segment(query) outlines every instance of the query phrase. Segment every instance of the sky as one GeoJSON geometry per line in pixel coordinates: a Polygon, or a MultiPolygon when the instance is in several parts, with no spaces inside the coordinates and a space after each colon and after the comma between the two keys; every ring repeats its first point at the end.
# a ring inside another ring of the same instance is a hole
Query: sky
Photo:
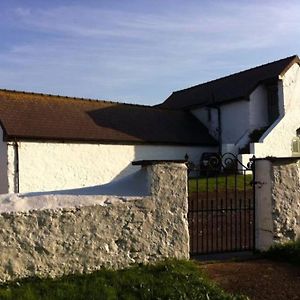
{"type": "Polygon", "coordinates": [[[0,88],[116,101],[152,105],[164,101],[172,92],[265,63],[296,54],[300,54],[300,1],[260,1],[228,0],[224,1],[178,0],[50,0],[2,0],[0,4],[0,88]]]}

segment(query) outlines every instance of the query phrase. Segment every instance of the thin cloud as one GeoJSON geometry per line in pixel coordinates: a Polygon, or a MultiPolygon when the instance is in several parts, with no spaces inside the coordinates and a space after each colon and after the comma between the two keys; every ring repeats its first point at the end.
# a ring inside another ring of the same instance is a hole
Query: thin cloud
{"type": "MultiPolygon", "coordinates": [[[[69,6],[56,6],[45,8],[20,6],[13,9],[9,18],[2,23],[6,30],[13,30],[25,38],[16,38],[5,48],[0,48],[0,80],[4,85],[20,87],[33,86],[31,82],[38,81],[34,87],[52,90],[64,90],[73,95],[113,98],[123,94],[132,102],[132,96],[138,97],[137,101],[152,103],[161,101],[170,91],[211,79],[256,63],[252,58],[254,53],[265,53],[264,57],[270,57],[270,52],[274,57],[273,49],[283,49],[289,45],[300,45],[293,37],[299,35],[298,17],[300,10],[300,3],[292,1],[283,5],[279,2],[246,2],[240,1],[212,2],[198,1],[187,5],[162,6],[156,10],[135,12],[128,10],[121,11],[117,8],[104,9],[95,7],[90,8],[85,4],[69,6]],[[10,75],[5,79],[5,73],[10,75]]],[[[285,55],[277,54],[275,59],[285,55]]]]}

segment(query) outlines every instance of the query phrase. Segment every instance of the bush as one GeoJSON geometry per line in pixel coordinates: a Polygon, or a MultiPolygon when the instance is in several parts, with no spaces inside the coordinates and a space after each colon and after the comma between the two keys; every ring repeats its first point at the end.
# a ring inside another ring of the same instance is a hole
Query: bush
{"type": "Polygon", "coordinates": [[[90,274],[66,276],[59,279],[42,279],[32,278],[9,284],[0,286],[0,299],[22,299],[26,300],[41,299],[45,300],[50,299],[125,299],[208,299],[247,299],[241,296],[232,296],[224,292],[208,280],[201,272],[199,268],[194,262],[170,260],[155,265],[137,266],[117,271],[105,270],[98,271],[90,274]]]}
{"type": "Polygon", "coordinates": [[[289,242],[272,246],[269,250],[264,253],[263,255],[267,258],[274,260],[289,262],[296,265],[300,266],[300,240],[295,241],[297,242],[289,242]]]}

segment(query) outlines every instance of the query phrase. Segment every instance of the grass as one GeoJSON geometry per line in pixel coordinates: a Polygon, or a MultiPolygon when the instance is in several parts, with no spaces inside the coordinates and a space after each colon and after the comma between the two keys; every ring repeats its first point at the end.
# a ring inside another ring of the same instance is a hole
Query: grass
{"type": "Polygon", "coordinates": [[[121,299],[126,299],[130,300],[139,299],[203,299],[207,300],[212,299],[233,299],[247,299],[246,297],[229,295],[211,282],[200,270],[198,265],[190,261],[183,261],[169,260],[155,265],[137,266],[117,271],[105,270],[98,271],[91,274],[67,276],[59,279],[42,279],[32,278],[9,284],[0,286],[0,299],[28,300],[39,299],[48,300],[53,299],[57,300],[62,299],[121,299]]]}
{"type": "Polygon", "coordinates": [[[270,259],[280,261],[288,262],[294,265],[300,266],[300,239],[294,242],[289,242],[272,246],[269,250],[263,253],[263,256],[270,259]]]}
{"type": "Polygon", "coordinates": [[[189,187],[189,192],[196,192],[198,186],[198,192],[206,192],[208,186],[208,191],[211,192],[216,191],[216,180],[218,183],[218,189],[219,191],[227,189],[228,190],[234,190],[236,185],[237,191],[244,191],[244,186],[246,190],[252,190],[251,182],[253,178],[252,174],[246,175],[238,174],[236,175],[230,175],[226,176],[224,175],[216,177],[207,177],[209,178],[204,177],[195,179],[189,179],[188,183],[189,187]]]}

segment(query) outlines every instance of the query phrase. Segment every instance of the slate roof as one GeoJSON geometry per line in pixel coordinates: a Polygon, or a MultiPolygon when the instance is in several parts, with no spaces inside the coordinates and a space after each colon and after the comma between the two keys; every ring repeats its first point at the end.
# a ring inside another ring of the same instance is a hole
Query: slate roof
{"type": "Polygon", "coordinates": [[[215,145],[216,141],[210,136],[206,128],[191,114],[180,111],[171,111],[145,106],[103,101],[56,96],[4,90],[0,90],[0,120],[4,133],[4,140],[43,140],[93,142],[101,143],[158,144],[203,145],[215,145]]]}
{"type": "Polygon", "coordinates": [[[182,109],[200,105],[202,106],[207,105],[219,104],[248,98],[252,91],[262,82],[278,79],[278,76],[284,74],[287,69],[295,62],[300,63],[299,57],[295,55],[280,60],[269,63],[234,74],[201,84],[182,90],[174,92],[161,104],[158,107],[169,109],[182,109]]]}

